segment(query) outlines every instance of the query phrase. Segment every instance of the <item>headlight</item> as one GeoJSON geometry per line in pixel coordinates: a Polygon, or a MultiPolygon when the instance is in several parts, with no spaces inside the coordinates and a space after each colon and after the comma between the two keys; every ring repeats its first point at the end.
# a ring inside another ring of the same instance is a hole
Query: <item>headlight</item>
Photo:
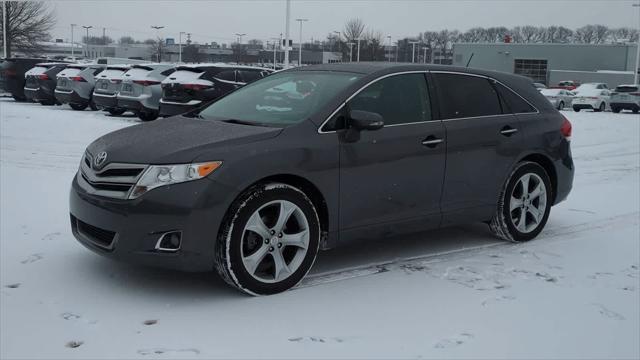
{"type": "Polygon", "coordinates": [[[222,165],[222,161],[214,161],[205,163],[169,165],[152,165],[147,168],[135,185],[129,195],[128,199],[134,199],[151,190],[158,187],[168,185],[180,183],[204,178],[222,165]]]}

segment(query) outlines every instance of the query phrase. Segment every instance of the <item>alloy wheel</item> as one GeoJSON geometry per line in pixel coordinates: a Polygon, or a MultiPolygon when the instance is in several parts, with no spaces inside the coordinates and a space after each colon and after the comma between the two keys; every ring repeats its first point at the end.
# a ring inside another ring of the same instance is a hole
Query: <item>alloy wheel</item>
{"type": "Polygon", "coordinates": [[[267,283],[281,282],[297,271],[304,259],[308,249],[310,239],[309,224],[303,211],[294,203],[286,200],[278,200],[264,204],[250,216],[244,228],[241,244],[242,262],[247,272],[256,280],[267,283]]]}
{"type": "Polygon", "coordinates": [[[510,199],[509,207],[511,216],[511,221],[519,232],[524,233],[529,233],[536,229],[543,220],[546,212],[547,190],[545,185],[541,177],[534,173],[525,173],[517,182],[513,189],[510,199]]]}

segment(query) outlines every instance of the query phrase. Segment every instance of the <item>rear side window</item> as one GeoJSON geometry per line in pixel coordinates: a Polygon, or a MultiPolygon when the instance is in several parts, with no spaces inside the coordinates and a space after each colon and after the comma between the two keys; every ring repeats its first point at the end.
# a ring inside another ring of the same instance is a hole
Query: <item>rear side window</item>
{"type": "Polygon", "coordinates": [[[438,101],[442,119],[450,119],[497,115],[502,114],[502,107],[497,93],[494,88],[486,78],[459,74],[434,73],[433,77],[438,90],[438,101]]]}
{"type": "MultiPolygon", "coordinates": [[[[494,82],[494,85],[498,92],[503,103],[504,113],[513,113],[517,114],[522,113],[533,113],[537,110],[534,108],[520,96],[500,83],[494,82]]],[[[562,95],[567,95],[563,90],[558,93],[562,95]]]]}
{"type": "Polygon", "coordinates": [[[168,69],[160,73],[160,74],[164,76],[168,76],[177,70],[175,68],[171,68],[169,69],[168,69]]]}
{"type": "Polygon", "coordinates": [[[238,81],[246,83],[248,83],[252,82],[261,78],[262,76],[260,71],[250,70],[238,70],[238,81]]]}
{"type": "Polygon", "coordinates": [[[235,82],[236,80],[236,74],[235,70],[231,69],[227,70],[223,70],[212,76],[215,78],[221,80],[235,82]]]}
{"type": "Polygon", "coordinates": [[[431,120],[431,110],[429,106],[429,96],[425,76],[421,73],[415,74],[407,74],[391,76],[378,81],[370,85],[353,98],[349,103],[349,110],[360,110],[378,113],[382,115],[385,125],[404,124],[431,120]]]}

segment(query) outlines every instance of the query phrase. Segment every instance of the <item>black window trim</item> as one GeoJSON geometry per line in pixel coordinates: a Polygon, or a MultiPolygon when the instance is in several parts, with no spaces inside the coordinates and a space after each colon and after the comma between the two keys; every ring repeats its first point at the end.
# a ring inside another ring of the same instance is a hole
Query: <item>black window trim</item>
{"type": "Polygon", "coordinates": [[[420,73],[429,74],[453,74],[480,77],[500,84],[519,97],[534,109],[536,112],[513,113],[494,115],[488,115],[471,117],[439,119],[435,119],[419,122],[404,123],[398,124],[385,125],[385,127],[402,126],[441,121],[443,122],[452,121],[473,119],[490,117],[503,116],[534,114],[539,114],[540,112],[538,108],[507,85],[500,81],[491,77],[483,75],[470,73],[452,71],[438,70],[416,70],[414,71],[408,71],[386,74],[372,80],[364,85],[351,95],[336,108],[325,120],[318,128],[317,133],[322,134],[336,133],[338,130],[331,130],[327,131],[323,130],[324,126],[340,111],[344,108],[349,101],[370,85],[378,81],[388,77],[399,75],[420,73]]]}

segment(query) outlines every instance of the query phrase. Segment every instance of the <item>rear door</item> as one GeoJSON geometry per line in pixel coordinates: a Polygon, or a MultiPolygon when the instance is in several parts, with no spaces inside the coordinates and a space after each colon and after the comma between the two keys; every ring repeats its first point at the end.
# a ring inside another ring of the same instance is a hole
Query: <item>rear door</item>
{"type": "Polygon", "coordinates": [[[29,70],[25,74],[25,89],[38,90],[40,86],[39,83],[39,77],[44,74],[49,69],[45,66],[36,66],[29,70]]]}
{"type": "Polygon", "coordinates": [[[445,72],[433,72],[432,75],[437,89],[439,110],[447,135],[447,162],[442,200],[443,224],[448,224],[489,219],[495,210],[499,193],[514,162],[524,149],[524,139],[526,119],[515,116],[498,95],[498,90],[488,78],[475,75],[445,72]]]}
{"type": "Polygon", "coordinates": [[[353,142],[345,140],[344,131],[338,131],[340,138],[340,227],[345,238],[358,234],[363,227],[380,228],[395,233],[403,229],[411,231],[440,226],[440,200],[445,164],[445,132],[442,122],[433,118],[425,72],[397,74],[383,78],[369,85],[346,104],[343,114],[336,115],[345,118],[350,110],[360,110],[378,113],[383,116],[385,124],[383,128],[373,131],[361,131],[359,140],[353,142]]]}

